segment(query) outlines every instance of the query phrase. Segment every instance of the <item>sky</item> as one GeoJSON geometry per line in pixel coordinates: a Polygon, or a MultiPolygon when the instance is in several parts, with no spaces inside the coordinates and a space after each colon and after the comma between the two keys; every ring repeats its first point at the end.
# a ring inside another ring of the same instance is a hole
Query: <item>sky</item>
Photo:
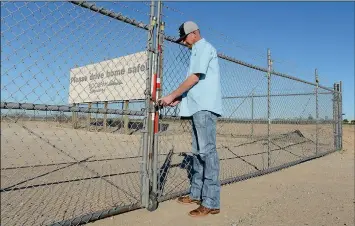
{"type": "Polygon", "coordinates": [[[206,32],[205,38],[211,40],[216,46],[220,45],[220,51],[239,59],[266,67],[266,53],[268,47],[274,60],[274,69],[314,83],[314,69],[318,69],[320,84],[332,88],[334,82],[342,81],[343,87],[343,108],[344,118],[354,119],[354,26],[354,2],[202,2],[187,3],[183,2],[168,2],[168,6],[178,9],[183,14],[178,21],[189,20],[197,20],[203,34],[206,29],[214,29],[213,35],[206,32]],[[229,37],[238,47],[234,47],[224,44],[222,36],[214,35],[217,31],[229,37]]]}
{"type": "MultiPolygon", "coordinates": [[[[169,2],[164,2],[163,19],[166,24],[165,34],[177,37],[177,29],[182,22],[189,20],[197,22],[204,38],[213,44],[219,52],[239,60],[262,67],[267,68],[267,49],[270,49],[274,70],[314,83],[314,72],[317,67],[321,86],[332,87],[334,82],[343,81],[343,108],[344,118],[354,120],[354,2],[169,2]]],[[[70,69],[142,51],[146,48],[147,34],[145,30],[114,20],[66,2],[2,3],[1,14],[2,50],[1,59],[2,101],[8,101],[53,104],[68,104],[68,100],[70,69]]],[[[224,96],[250,96],[252,91],[257,95],[266,95],[267,81],[264,73],[221,60],[221,73],[224,96]]],[[[175,44],[164,42],[164,81],[165,93],[173,89],[184,79],[188,60],[188,52],[175,44]]],[[[273,97],[271,104],[273,118],[307,116],[315,117],[315,100],[313,96],[273,97]]],[[[241,98],[224,100],[226,116],[232,115],[236,117],[250,117],[252,104],[254,108],[253,117],[264,118],[267,111],[266,97],[245,98],[241,98]]],[[[149,12],[149,2],[96,2],[96,6],[101,6],[147,24],[149,12]]],[[[315,87],[288,79],[273,76],[271,83],[271,94],[285,93],[289,94],[314,92],[315,87]]],[[[332,117],[331,94],[319,95],[320,118],[332,117]]],[[[136,109],[142,108],[142,104],[131,105],[136,109]]]]}

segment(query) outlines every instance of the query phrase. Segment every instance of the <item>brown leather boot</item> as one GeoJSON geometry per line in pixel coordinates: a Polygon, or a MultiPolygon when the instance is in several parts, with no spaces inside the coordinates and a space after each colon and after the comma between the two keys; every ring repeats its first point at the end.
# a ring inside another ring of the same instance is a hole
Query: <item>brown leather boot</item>
{"type": "Polygon", "coordinates": [[[209,214],[216,214],[220,213],[220,209],[210,209],[201,205],[198,208],[189,212],[189,215],[193,217],[198,217],[207,216],[209,214]]]}
{"type": "Polygon", "coordinates": [[[184,197],[180,197],[177,199],[177,203],[178,202],[182,204],[196,204],[200,205],[201,203],[202,202],[198,200],[194,200],[192,199],[188,196],[182,196],[184,197]]]}

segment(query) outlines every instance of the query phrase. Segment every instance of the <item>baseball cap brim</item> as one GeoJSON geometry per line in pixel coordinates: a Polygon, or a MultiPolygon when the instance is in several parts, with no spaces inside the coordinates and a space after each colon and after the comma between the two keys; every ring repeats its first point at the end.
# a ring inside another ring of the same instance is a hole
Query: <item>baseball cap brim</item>
{"type": "Polygon", "coordinates": [[[185,35],[176,40],[177,43],[179,43],[184,40],[187,36],[188,34],[185,35]]]}

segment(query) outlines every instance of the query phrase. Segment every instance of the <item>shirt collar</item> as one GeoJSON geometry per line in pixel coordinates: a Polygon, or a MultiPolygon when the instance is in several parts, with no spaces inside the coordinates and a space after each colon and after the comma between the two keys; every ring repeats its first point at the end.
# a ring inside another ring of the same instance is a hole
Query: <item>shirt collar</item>
{"type": "Polygon", "coordinates": [[[204,37],[203,39],[202,37],[200,40],[196,42],[193,46],[193,49],[200,47],[205,41],[204,37]]]}

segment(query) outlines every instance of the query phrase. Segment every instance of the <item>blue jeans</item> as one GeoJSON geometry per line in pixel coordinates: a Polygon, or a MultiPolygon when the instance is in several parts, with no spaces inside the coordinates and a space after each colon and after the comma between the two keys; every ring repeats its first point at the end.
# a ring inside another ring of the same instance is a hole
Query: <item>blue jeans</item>
{"type": "Polygon", "coordinates": [[[190,190],[190,198],[196,200],[202,200],[202,205],[208,208],[216,209],[220,209],[220,191],[219,170],[220,170],[218,154],[216,148],[216,129],[217,115],[208,111],[199,111],[192,116],[192,151],[193,155],[192,178],[190,190]]]}

